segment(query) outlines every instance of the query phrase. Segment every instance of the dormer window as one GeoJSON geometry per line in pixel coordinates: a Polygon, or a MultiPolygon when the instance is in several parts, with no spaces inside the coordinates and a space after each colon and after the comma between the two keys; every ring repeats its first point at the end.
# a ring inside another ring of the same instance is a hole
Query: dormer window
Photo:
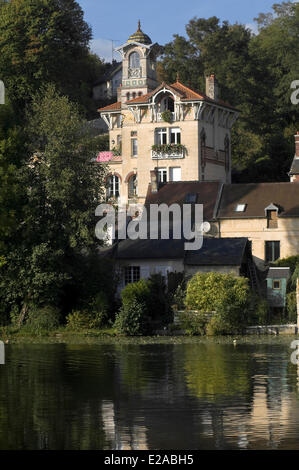
{"type": "Polygon", "coordinates": [[[265,208],[265,213],[267,220],[267,228],[269,229],[273,229],[278,228],[278,214],[279,208],[273,204],[272,204],[265,208]]]}

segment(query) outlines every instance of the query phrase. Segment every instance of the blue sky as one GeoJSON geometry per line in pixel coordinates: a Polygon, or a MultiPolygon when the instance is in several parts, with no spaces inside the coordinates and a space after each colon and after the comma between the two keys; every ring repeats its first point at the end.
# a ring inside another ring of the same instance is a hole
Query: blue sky
{"type": "MultiPolygon", "coordinates": [[[[154,0],[147,1],[141,0],[77,0],[84,12],[86,20],[92,28],[94,38],[91,44],[91,50],[107,61],[111,61],[112,51],[111,40],[115,40],[115,47],[125,42],[130,35],[136,31],[138,19],[140,19],[143,31],[149,35],[153,42],[157,42],[162,45],[172,40],[174,34],[185,35],[185,26],[193,16],[208,18],[215,15],[222,20],[227,20],[231,23],[239,22],[247,25],[254,30],[255,26],[253,19],[261,12],[270,12],[273,3],[279,3],[279,0],[154,0]]],[[[115,51],[114,58],[120,60],[119,55],[115,51]]]]}

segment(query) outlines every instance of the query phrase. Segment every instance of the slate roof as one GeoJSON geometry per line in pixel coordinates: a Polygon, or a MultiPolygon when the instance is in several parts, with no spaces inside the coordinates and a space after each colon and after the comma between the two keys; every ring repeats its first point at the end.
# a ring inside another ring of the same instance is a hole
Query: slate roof
{"type": "Polygon", "coordinates": [[[278,217],[299,217],[299,184],[286,182],[284,183],[262,183],[240,184],[228,184],[224,185],[218,212],[218,218],[248,218],[265,217],[265,208],[272,203],[279,208],[278,217]],[[238,204],[246,204],[246,208],[244,212],[236,212],[235,209],[238,204]]]}
{"type": "Polygon", "coordinates": [[[287,278],[287,280],[290,276],[290,268],[288,267],[281,267],[273,268],[275,267],[270,267],[267,273],[266,278],[271,279],[278,279],[287,278]]]}
{"type": "Polygon", "coordinates": [[[184,240],[139,240],[124,240],[119,242],[115,251],[115,258],[119,260],[161,259],[184,259],[186,265],[205,266],[239,266],[242,264],[248,242],[248,238],[204,238],[202,248],[195,251],[184,251],[184,240]]]}
{"type": "Polygon", "coordinates": [[[217,266],[215,265],[223,266],[240,266],[244,258],[245,252],[248,242],[248,238],[204,238],[202,249],[195,251],[186,251],[185,258],[185,265],[206,266],[217,266]]]}
{"type": "Polygon", "coordinates": [[[184,257],[184,241],[182,240],[143,240],[138,239],[134,240],[127,239],[119,242],[117,248],[115,257],[118,259],[181,259],[184,257]]]}
{"type": "Polygon", "coordinates": [[[203,217],[205,221],[214,219],[214,213],[218,198],[222,185],[220,182],[207,182],[191,181],[185,182],[169,182],[160,187],[159,191],[155,192],[151,192],[151,184],[149,185],[145,205],[146,207],[152,204],[160,204],[164,203],[170,205],[175,203],[182,206],[185,203],[187,194],[197,194],[196,204],[203,204],[203,217]]]}

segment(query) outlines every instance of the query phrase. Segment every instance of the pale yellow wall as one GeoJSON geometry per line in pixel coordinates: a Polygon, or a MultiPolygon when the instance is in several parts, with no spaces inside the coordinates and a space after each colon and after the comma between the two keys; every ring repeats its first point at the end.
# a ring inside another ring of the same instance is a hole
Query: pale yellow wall
{"type": "Polygon", "coordinates": [[[221,237],[246,237],[252,241],[252,251],[256,262],[262,269],[265,256],[265,241],[280,241],[280,250],[281,258],[283,258],[299,254],[299,217],[295,218],[278,218],[278,229],[267,229],[267,218],[237,219],[222,219],[220,223],[220,229],[221,237]]]}
{"type": "MultiPolygon", "coordinates": [[[[142,118],[140,123],[137,124],[131,111],[126,109],[122,109],[123,122],[122,127],[118,128],[116,124],[116,115],[113,119],[113,127],[110,131],[110,149],[116,146],[118,134],[122,136],[122,163],[112,163],[109,165],[112,171],[118,172],[122,178],[121,187],[121,202],[127,204],[128,186],[125,180],[128,174],[133,171],[137,173],[138,185],[138,202],[143,203],[145,199],[150,181],[150,172],[156,168],[166,168],[169,176],[169,168],[174,167],[181,167],[181,181],[197,181],[202,179],[202,172],[200,162],[200,134],[204,128],[206,135],[206,144],[210,147],[214,146],[215,150],[223,150],[225,136],[230,133],[228,130],[220,127],[215,128],[215,124],[204,123],[194,119],[193,111],[190,106],[190,111],[184,118],[184,120],[172,122],[171,124],[164,122],[151,122],[150,111],[142,110],[142,118]],[[166,159],[162,159],[156,160],[151,158],[151,148],[155,143],[155,129],[164,127],[169,128],[178,127],[181,131],[181,143],[186,147],[187,151],[184,158],[166,159]],[[131,157],[131,131],[137,131],[138,147],[138,157],[131,157]],[[114,139],[115,144],[111,143],[114,139]]],[[[216,181],[229,182],[223,165],[214,164],[207,161],[204,172],[204,181],[216,181]]]]}

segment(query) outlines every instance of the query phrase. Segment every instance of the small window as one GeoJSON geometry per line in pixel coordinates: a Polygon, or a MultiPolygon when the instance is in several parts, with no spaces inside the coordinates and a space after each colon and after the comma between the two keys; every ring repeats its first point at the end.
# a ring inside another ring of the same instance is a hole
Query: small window
{"type": "Polygon", "coordinates": [[[235,212],[245,212],[246,208],[247,205],[245,204],[238,204],[235,208],[235,212]]]}
{"type": "Polygon", "coordinates": [[[166,183],[167,181],[167,169],[165,168],[159,168],[158,171],[158,179],[159,183],[166,183]]]}
{"type": "Polygon", "coordinates": [[[144,94],[142,92],[138,92],[138,96],[140,97],[144,94]]]}
{"type": "Polygon", "coordinates": [[[187,194],[185,199],[185,203],[190,203],[188,204],[195,203],[196,203],[197,199],[197,194],[193,193],[188,193],[190,194],[187,194]]]}
{"type": "Polygon", "coordinates": [[[136,157],[138,154],[138,142],[137,138],[131,138],[131,155],[132,157],[136,157]]]}
{"type": "Polygon", "coordinates": [[[131,131],[131,137],[137,137],[137,131],[131,131]]]}
{"type": "Polygon", "coordinates": [[[112,175],[108,178],[107,183],[107,196],[110,197],[119,197],[119,180],[118,176],[114,175],[112,175]]]}
{"type": "Polygon", "coordinates": [[[272,286],[274,290],[280,290],[281,288],[281,281],[279,280],[273,280],[273,284],[272,286]]]}
{"type": "Polygon", "coordinates": [[[140,266],[129,266],[124,268],[124,277],[125,285],[129,284],[130,283],[138,282],[140,279],[140,266]]]}
{"type": "Polygon", "coordinates": [[[129,91],[126,95],[127,101],[131,100],[130,99],[130,95],[129,91]]]}

